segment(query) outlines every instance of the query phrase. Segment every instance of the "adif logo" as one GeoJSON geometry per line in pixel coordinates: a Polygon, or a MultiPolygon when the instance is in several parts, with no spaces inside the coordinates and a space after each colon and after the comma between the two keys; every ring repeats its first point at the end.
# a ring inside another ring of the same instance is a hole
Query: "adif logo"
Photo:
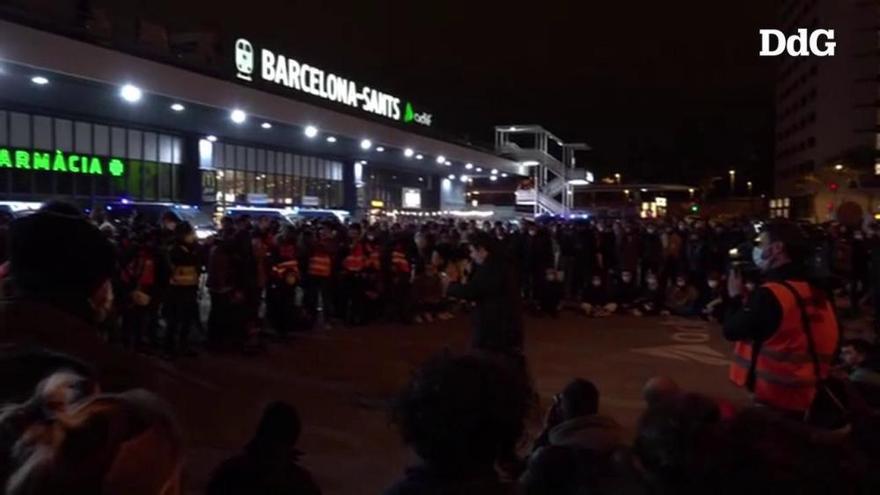
{"type": "Polygon", "coordinates": [[[835,33],[834,29],[819,29],[810,33],[808,29],[797,29],[797,34],[787,37],[782,31],[774,29],[761,29],[762,49],[759,55],[763,57],[771,57],[778,56],[786,52],[793,57],[808,56],[812,55],[822,57],[834,56],[836,48],[835,33]]]}
{"type": "Polygon", "coordinates": [[[254,52],[252,44],[247,39],[239,38],[235,44],[235,55],[237,71],[237,77],[247,81],[252,81],[252,75],[254,68],[254,52]]]}

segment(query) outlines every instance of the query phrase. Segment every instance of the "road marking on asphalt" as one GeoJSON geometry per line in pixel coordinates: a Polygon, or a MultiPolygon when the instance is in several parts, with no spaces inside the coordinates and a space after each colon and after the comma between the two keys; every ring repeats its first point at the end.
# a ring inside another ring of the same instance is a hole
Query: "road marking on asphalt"
{"type": "Polygon", "coordinates": [[[676,345],[671,345],[632,349],[632,352],[649,356],[684,361],[691,361],[706,365],[717,366],[726,366],[730,363],[723,354],[715,350],[704,344],[680,344],[676,345]]]}

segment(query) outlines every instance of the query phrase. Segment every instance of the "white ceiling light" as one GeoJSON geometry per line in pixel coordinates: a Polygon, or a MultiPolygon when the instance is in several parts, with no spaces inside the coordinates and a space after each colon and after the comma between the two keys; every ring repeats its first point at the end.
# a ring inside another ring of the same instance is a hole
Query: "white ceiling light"
{"type": "Polygon", "coordinates": [[[569,180],[568,183],[569,185],[578,186],[583,186],[588,185],[591,183],[585,179],[572,179],[574,180],[569,180]]]}
{"type": "Polygon", "coordinates": [[[364,150],[368,150],[372,148],[372,141],[368,139],[363,139],[360,143],[360,147],[364,150]]]}
{"type": "Polygon", "coordinates": [[[508,174],[507,173],[503,173],[500,175],[504,178],[507,178],[508,176],[508,174]]]}
{"type": "Polygon", "coordinates": [[[522,164],[524,166],[535,166],[539,165],[539,162],[534,160],[523,161],[522,164]]]}
{"type": "Polygon", "coordinates": [[[170,109],[176,112],[181,112],[185,110],[185,106],[179,103],[173,103],[170,107],[170,109]]]}
{"type": "Polygon", "coordinates": [[[209,135],[205,138],[209,141],[212,142],[212,143],[217,141],[217,137],[213,135],[209,135]]]}
{"type": "Polygon", "coordinates": [[[496,169],[492,169],[491,172],[492,175],[496,175],[498,174],[498,170],[496,169]]]}
{"type": "Polygon", "coordinates": [[[410,148],[406,148],[404,151],[404,155],[408,158],[413,156],[414,155],[414,151],[410,148]]]}
{"type": "Polygon", "coordinates": [[[443,164],[446,162],[446,158],[442,155],[441,155],[436,158],[436,162],[439,164],[443,164]]]}
{"type": "Polygon", "coordinates": [[[318,130],[315,126],[309,125],[305,128],[304,132],[305,136],[309,138],[313,138],[318,135],[318,130]]]}
{"type": "Polygon", "coordinates": [[[31,82],[38,85],[45,85],[49,83],[49,79],[43,76],[35,76],[31,78],[31,82]]]}
{"type": "Polygon", "coordinates": [[[494,175],[490,177],[490,180],[493,181],[497,181],[497,176],[494,176],[494,175]]]}
{"type": "Polygon", "coordinates": [[[416,157],[417,160],[422,160],[424,158],[422,154],[417,154],[416,157]]]}
{"type": "Polygon", "coordinates": [[[477,171],[478,173],[483,171],[484,170],[480,167],[477,167],[476,169],[476,173],[477,171]]]}
{"type": "Polygon", "coordinates": [[[377,152],[384,152],[385,150],[385,148],[381,146],[378,146],[376,149],[377,152]]]}
{"type": "Polygon", "coordinates": [[[272,124],[268,122],[263,122],[261,125],[262,128],[267,130],[272,128],[272,124]]]}
{"type": "Polygon", "coordinates": [[[453,174],[451,174],[447,177],[451,180],[455,180],[456,178],[457,177],[453,174]]]}
{"type": "Polygon", "coordinates": [[[243,124],[247,119],[247,114],[243,110],[239,109],[233,109],[230,113],[230,119],[236,124],[243,124]]]}
{"type": "Polygon", "coordinates": [[[337,140],[337,138],[333,136],[328,136],[326,139],[327,142],[330,143],[335,143],[337,140]]]}
{"type": "Polygon", "coordinates": [[[143,95],[142,90],[138,87],[131,84],[126,84],[121,87],[119,95],[128,102],[133,103],[140,101],[143,95]]]}
{"type": "Polygon", "coordinates": [[[465,166],[466,169],[469,170],[473,169],[473,164],[471,163],[467,163],[465,166]]]}
{"type": "Polygon", "coordinates": [[[464,175],[463,174],[460,178],[461,182],[468,182],[469,179],[468,176],[464,175]]]}

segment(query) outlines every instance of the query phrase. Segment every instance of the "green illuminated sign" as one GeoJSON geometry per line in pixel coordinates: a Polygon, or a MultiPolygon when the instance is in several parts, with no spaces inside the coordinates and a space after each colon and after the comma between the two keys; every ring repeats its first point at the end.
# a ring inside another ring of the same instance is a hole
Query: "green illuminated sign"
{"type": "Polygon", "coordinates": [[[89,175],[105,175],[105,169],[107,174],[116,177],[124,176],[126,166],[123,160],[116,158],[103,159],[99,157],[65,153],[59,150],[48,152],[13,149],[0,147],[0,169],[6,168],[43,171],[89,175]]]}

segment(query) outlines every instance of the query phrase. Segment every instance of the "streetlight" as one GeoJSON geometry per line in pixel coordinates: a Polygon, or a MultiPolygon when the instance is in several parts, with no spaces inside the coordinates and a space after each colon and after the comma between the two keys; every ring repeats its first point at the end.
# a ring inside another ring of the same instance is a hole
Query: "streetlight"
{"type": "Polygon", "coordinates": [[[732,169],[730,171],[729,169],[730,181],[730,192],[731,196],[734,195],[735,189],[735,179],[736,171],[732,169]]]}
{"type": "Polygon", "coordinates": [[[748,195],[751,196],[752,194],[753,187],[753,183],[752,181],[748,181],[747,184],[748,191],[748,195]]]}
{"type": "Polygon", "coordinates": [[[615,173],[614,175],[617,185],[620,185],[622,181],[622,178],[620,173],[615,173]]]}
{"type": "Polygon", "coordinates": [[[839,163],[835,165],[834,168],[837,171],[841,171],[844,169],[844,165],[839,163]]]}
{"type": "Polygon", "coordinates": [[[690,199],[692,199],[694,198],[695,190],[694,188],[689,188],[688,191],[690,195],[690,199]]]}

